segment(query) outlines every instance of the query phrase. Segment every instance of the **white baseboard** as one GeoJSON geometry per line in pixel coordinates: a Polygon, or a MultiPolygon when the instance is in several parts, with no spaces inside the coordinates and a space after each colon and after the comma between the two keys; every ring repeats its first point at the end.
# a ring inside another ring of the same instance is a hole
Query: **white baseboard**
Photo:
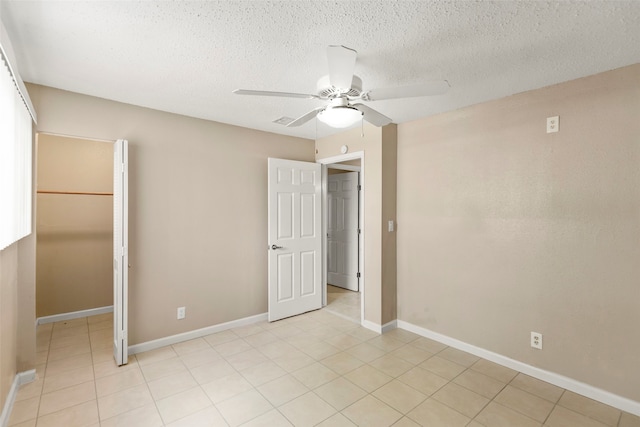
{"type": "Polygon", "coordinates": [[[442,343],[454,348],[470,353],[511,369],[521,372],[533,377],[598,401],[630,413],[640,416],[640,403],[584,383],[568,377],[536,367],[527,364],[447,336],[412,324],[398,319],[397,326],[400,328],[442,343]]]}
{"type": "Polygon", "coordinates": [[[37,370],[34,369],[30,370],[18,373],[16,376],[18,379],[18,385],[22,386],[21,385],[29,383],[35,380],[36,378],[36,371],[37,370]]]}
{"type": "Polygon", "coordinates": [[[397,320],[393,320],[393,321],[387,323],[381,326],[383,327],[381,329],[383,334],[397,328],[397,320]]]}
{"type": "Polygon", "coordinates": [[[129,354],[135,354],[190,340],[205,336],[230,329],[268,320],[268,314],[264,313],[228,322],[207,327],[154,340],[129,346],[128,351],[129,354]]]}
{"type": "Polygon", "coordinates": [[[36,325],[38,325],[73,319],[90,316],[108,313],[113,312],[113,306],[107,306],[73,312],[72,312],[40,317],[36,319],[36,325]]]}
{"type": "Polygon", "coordinates": [[[383,325],[379,325],[367,320],[363,320],[361,325],[366,328],[380,334],[387,332],[393,329],[397,328],[397,322],[398,321],[394,320],[383,325]]]}
{"type": "Polygon", "coordinates": [[[21,385],[35,380],[36,370],[28,370],[30,371],[20,372],[15,376],[7,396],[5,402],[2,412],[0,415],[0,427],[6,427],[8,424],[15,399],[18,391],[21,385]]]}
{"type": "Polygon", "coordinates": [[[367,320],[363,320],[361,324],[364,327],[379,334],[383,333],[382,332],[382,328],[381,325],[379,325],[367,320]]]}

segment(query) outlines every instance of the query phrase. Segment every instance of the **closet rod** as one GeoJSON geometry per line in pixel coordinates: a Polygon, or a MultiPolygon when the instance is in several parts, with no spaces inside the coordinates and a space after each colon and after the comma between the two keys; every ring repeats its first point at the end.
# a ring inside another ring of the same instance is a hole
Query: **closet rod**
{"type": "Polygon", "coordinates": [[[56,191],[42,190],[38,190],[37,193],[40,194],[56,194],[77,195],[88,195],[109,196],[113,196],[113,193],[105,192],[85,192],[63,191],[56,191]]]}

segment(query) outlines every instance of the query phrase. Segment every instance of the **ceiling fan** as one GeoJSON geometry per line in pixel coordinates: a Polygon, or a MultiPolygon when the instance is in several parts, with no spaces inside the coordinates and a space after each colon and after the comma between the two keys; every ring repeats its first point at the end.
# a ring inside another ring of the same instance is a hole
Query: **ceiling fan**
{"type": "Polygon", "coordinates": [[[376,126],[383,126],[391,123],[392,119],[358,101],[363,102],[444,94],[450,87],[446,80],[429,82],[421,84],[391,88],[382,88],[362,91],[362,80],[354,74],[357,52],[352,49],[342,46],[328,46],[327,51],[329,74],[320,78],[317,83],[317,94],[306,94],[282,92],[237,89],[232,92],[241,95],[249,95],[328,100],[328,104],[317,108],[288,123],[286,127],[293,127],[300,126],[315,117],[332,127],[341,128],[348,127],[361,119],[365,120],[376,126]]]}

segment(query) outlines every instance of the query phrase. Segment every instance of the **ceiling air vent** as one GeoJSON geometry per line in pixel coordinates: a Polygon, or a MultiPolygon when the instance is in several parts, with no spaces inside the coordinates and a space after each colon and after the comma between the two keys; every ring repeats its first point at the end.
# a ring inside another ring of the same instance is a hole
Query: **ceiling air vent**
{"type": "Polygon", "coordinates": [[[285,126],[294,121],[294,119],[289,117],[283,116],[273,121],[273,123],[279,124],[285,126]]]}

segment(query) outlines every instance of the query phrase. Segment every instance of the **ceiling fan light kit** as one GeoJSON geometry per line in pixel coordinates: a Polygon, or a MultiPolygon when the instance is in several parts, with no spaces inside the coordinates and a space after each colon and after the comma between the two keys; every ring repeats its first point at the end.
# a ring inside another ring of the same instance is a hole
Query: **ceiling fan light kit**
{"type": "Polygon", "coordinates": [[[363,118],[363,113],[355,108],[350,106],[329,106],[317,114],[317,118],[324,123],[335,128],[347,128],[354,124],[363,118]]]}
{"type": "Polygon", "coordinates": [[[435,95],[443,94],[450,88],[447,81],[428,82],[423,84],[394,88],[385,88],[362,91],[362,80],[354,74],[357,51],[343,46],[328,46],[327,51],[329,70],[329,75],[320,78],[317,83],[317,95],[293,93],[236,89],[232,92],[241,95],[252,95],[329,100],[329,106],[316,108],[286,125],[288,127],[300,126],[316,117],[325,124],[335,128],[346,128],[363,119],[378,127],[387,125],[392,122],[390,118],[364,104],[359,103],[351,104],[351,101],[371,101],[435,95]]]}

